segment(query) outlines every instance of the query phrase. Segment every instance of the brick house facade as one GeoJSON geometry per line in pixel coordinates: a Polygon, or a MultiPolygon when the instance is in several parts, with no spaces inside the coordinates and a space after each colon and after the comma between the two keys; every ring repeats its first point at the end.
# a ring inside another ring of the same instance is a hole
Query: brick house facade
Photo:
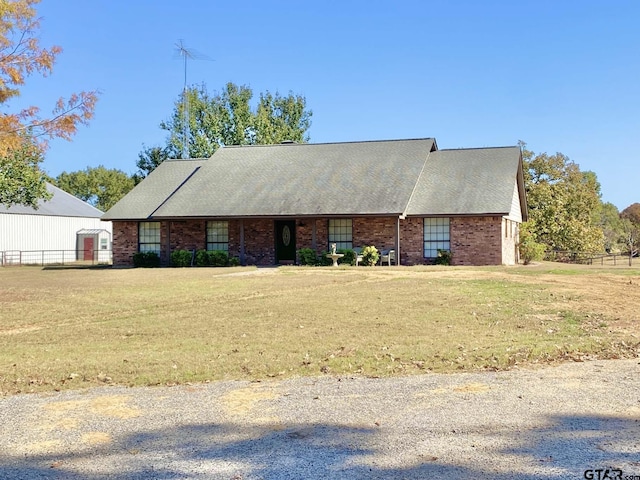
{"type": "Polygon", "coordinates": [[[327,144],[281,145],[221,148],[210,159],[165,161],[102,218],[113,221],[113,263],[118,266],[132,265],[135,252],[152,250],[159,253],[162,265],[169,265],[171,252],[181,250],[217,249],[219,238],[208,230],[211,223],[224,231],[223,245],[230,257],[237,257],[243,265],[267,265],[296,262],[296,256],[284,255],[280,246],[286,229],[286,245],[295,249],[311,248],[320,255],[328,251],[336,236],[352,247],[374,245],[379,249],[395,249],[397,265],[433,264],[437,249],[450,250],[453,265],[487,265],[514,264],[518,262],[517,246],[519,225],[527,217],[521,154],[518,146],[478,149],[438,150],[433,139],[327,144]],[[153,231],[153,243],[149,243],[149,232],[139,226],[150,224],[153,231]]]}
{"type": "MultiPolygon", "coordinates": [[[[517,223],[498,217],[451,217],[450,222],[450,240],[453,265],[493,265],[517,263],[517,223]]],[[[278,263],[275,254],[276,232],[273,219],[229,220],[228,255],[239,258],[244,265],[272,265],[278,263]],[[243,246],[240,239],[243,235],[245,239],[243,246]]],[[[190,220],[160,221],[161,241],[160,259],[163,265],[169,265],[171,252],[178,250],[206,250],[206,220],[190,220]]],[[[353,217],[353,246],[375,245],[378,249],[397,249],[398,219],[391,217],[353,217]]],[[[399,265],[420,265],[433,263],[433,259],[423,257],[423,218],[415,217],[399,221],[400,241],[399,265]]],[[[321,254],[329,250],[328,219],[324,218],[296,219],[296,249],[310,248],[321,254]]],[[[138,229],[139,221],[120,222],[116,221],[114,225],[113,262],[116,267],[132,265],[133,255],[139,251],[138,229]]]]}

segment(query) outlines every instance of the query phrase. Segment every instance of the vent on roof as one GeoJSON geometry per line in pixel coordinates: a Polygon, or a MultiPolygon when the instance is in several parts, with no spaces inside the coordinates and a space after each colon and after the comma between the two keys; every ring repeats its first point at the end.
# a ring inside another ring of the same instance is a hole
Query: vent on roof
{"type": "Polygon", "coordinates": [[[280,143],[284,145],[287,144],[297,144],[297,142],[293,140],[285,140],[280,143]]]}

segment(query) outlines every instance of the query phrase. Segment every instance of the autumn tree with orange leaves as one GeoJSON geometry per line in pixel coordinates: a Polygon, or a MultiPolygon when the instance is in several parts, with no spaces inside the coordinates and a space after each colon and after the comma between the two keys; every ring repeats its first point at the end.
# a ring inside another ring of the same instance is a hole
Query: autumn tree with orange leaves
{"type": "MultiPolygon", "coordinates": [[[[0,111],[0,203],[9,206],[15,204],[36,206],[39,199],[46,198],[46,177],[39,167],[49,140],[56,138],[71,139],[80,125],[85,125],[92,118],[97,97],[96,92],[79,92],[66,99],[61,98],[54,104],[50,114],[42,115],[39,107],[34,106],[11,113],[0,111]]],[[[59,46],[42,47],[37,36],[41,24],[34,6],[41,0],[0,0],[0,106],[7,108],[11,100],[20,95],[20,88],[32,73],[47,76],[51,73],[57,56],[62,50],[59,46]]]]}

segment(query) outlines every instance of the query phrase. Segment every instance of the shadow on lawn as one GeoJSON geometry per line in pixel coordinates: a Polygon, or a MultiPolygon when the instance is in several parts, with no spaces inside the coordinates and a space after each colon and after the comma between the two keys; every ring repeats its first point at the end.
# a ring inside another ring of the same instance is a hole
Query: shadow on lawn
{"type": "MultiPolygon", "coordinates": [[[[556,479],[585,478],[586,469],[623,469],[623,476],[640,474],[637,452],[640,423],[634,418],[587,416],[561,416],[548,418],[547,427],[525,431],[491,431],[488,427],[480,440],[476,454],[467,451],[454,463],[443,463],[439,458],[418,456],[406,467],[385,467],[379,457],[392,458],[403,455],[403,450],[394,451],[394,445],[380,433],[381,428],[357,428],[343,425],[305,424],[281,426],[239,426],[235,424],[209,424],[184,426],[173,429],[153,430],[117,439],[109,445],[78,453],[31,456],[20,458],[0,456],[0,479],[46,478],[51,479],[143,479],[208,478],[241,480],[256,479],[490,479],[556,479]],[[491,449],[491,445],[496,439],[515,447],[507,449],[491,449]]],[[[414,442],[422,442],[424,433],[416,432],[414,442]]],[[[610,478],[618,478],[610,471],[610,478]]]]}

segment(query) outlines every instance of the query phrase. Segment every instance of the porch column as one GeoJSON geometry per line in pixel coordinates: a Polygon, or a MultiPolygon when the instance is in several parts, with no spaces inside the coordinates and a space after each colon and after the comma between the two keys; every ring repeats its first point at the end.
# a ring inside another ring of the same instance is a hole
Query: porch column
{"type": "MultiPolygon", "coordinates": [[[[171,264],[171,227],[172,221],[168,220],[165,225],[166,231],[165,248],[163,253],[161,248],[161,260],[165,266],[171,264]]],[[[162,223],[161,226],[162,228],[162,223]]]]}
{"type": "Polygon", "coordinates": [[[317,219],[313,218],[315,219],[312,219],[313,224],[312,225],[312,243],[311,247],[315,252],[317,249],[317,230],[316,226],[317,222],[317,219]]]}
{"type": "Polygon", "coordinates": [[[400,215],[397,219],[396,232],[396,265],[400,265],[400,253],[401,255],[400,248],[400,223],[401,219],[400,215]]]}
{"type": "Polygon", "coordinates": [[[244,227],[244,220],[240,218],[240,264],[244,266],[245,266],[245,248],[244,227]]]}

